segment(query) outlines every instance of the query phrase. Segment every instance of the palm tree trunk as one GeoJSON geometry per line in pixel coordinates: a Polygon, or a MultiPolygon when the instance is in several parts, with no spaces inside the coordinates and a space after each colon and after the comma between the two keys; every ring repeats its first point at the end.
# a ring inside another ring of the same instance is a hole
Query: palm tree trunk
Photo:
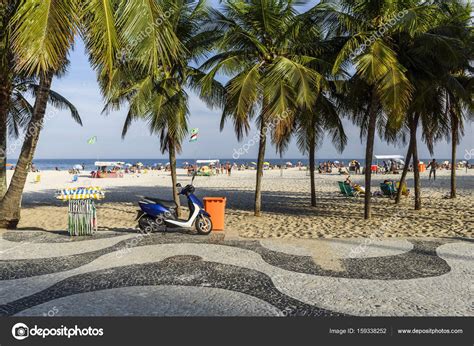
{"type": "Polygon", "coordinates": [[[266,140],[266,123],[264,119],[263,112],[264,112],[262,109],[262,113],[260,127],[260,135],[258,156],[257,165],[256,187],[255,192],[255,197],[254,216],[262,216],[261,205],[261,186],[263,175],[263,166],[265,154],[266,140]]]}
{"type": "Polygon", "coordinates": [[[365,183],[364,206],[364,219],[371,219],[371,169],[373,157],[374,142],[375,136],[376,125],[377,115],[375,108],[375,92],[373,93],[371,105],[369,111],[369,120],[367,138],[365,160],[365,183]]]}
{"type": "Polygon", "coordinates": [[[409,146],[407,151],[404,168],[403,169],[399,185],[399,190],[398,188],[396,197],[395,201],[395,204],[399,204],[400,202],[402,191],[403,186],[405,182],[408,171],[409,165],[412,158],[413,146],[413,142],[411,136],[410,137],[409,146]]]}
{"type": "Polygon", "coordinates": [[[7,122],[9,105],[11,93],[11,79],[7,76],[0,76],[0,199],[3,198],[7,190],[7,176],[6,172],[7,148],[7,122]]]}
{"type": "Polygon", "coordinates": [[[178,189],[176,185],[177,183],[176,162],[176,148],[173,140],[169,138],[168,144],[169,142],[169,155],[171,172],[172,184],[172,190],[173,198],[178,207],[177,210],[178,216],[180,216],[180,201],[178,193],[178,189]]]}
{"type": "Polygon", "coordinates": [[[38,91],[35,102],[33,115],[28,125],[26,135],[11,183],[5,196],[0,203],[0,228],[15,228],[20,220],[21,200],[24,187],[27,177],[29,168],[31,164],[39,138],[40,132],[42,128],[53,75],[50,71],[44,75],[40,77],[40,82],[38,91]]]}
{"type": "Polygon", "coordinates": [[[458,140],[458,120],[456,116],[452,115],[451,127],[452,135],[452,151],[451,155],[452,159],[451,168],[451,187],[450,198],[456,198],[456,152],[458,140]]]}
{"type": "Polygon", "coordinates": [[[311,188],[311,206],[316,206],[316,201],[315,180],[315,149],[316,145],[314,136],[312,136],[310,140],[309,155],[310,180],[311,188]]]}
{"type": "Polygon", "coordinates": [[[415,199],[415,210],[421,210],[421,185],[420,181],[419,162],[417,148],[417,137],[416,139],[419,116],[419,114],[415,114],[412,121],[410,132],[411,140],[413,144],[413,153],[412,151],[413,159],[414,177],[415,199]]]}
{"type": "Polygon", "coordinates": [[[10,17],[13,12],[9,9],[10,1],[6,0],[0,0],[0,199],[3,198],[7,190],[7,177],[6,170],[7,148],[7,123],[9,106],[12,89],[12,66],[13,57],[10,50],[9,33],[8,28],[10,17]]]}

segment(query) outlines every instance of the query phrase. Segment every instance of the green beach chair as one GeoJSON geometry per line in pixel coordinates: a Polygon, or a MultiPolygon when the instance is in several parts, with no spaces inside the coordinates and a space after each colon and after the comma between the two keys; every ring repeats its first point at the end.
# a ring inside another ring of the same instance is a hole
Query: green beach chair
{"type": "Polygon", "coordinates": [[[344,195],[346,195],[346,193],[344,185],[345,183],[343,181],[339,181],[338,183],[340,190],[340,192],[344,195]]]}
{"type": "Polygon", "coordinates": [[[395,198],[397,192],[393,183],[392,181],[392,184],[382,183],[380,183],[380,188],[384,196],[387,196],[392,199],[395,198]]]}
{"type": "Polygon", "coordinates": [[[351,185],[347,184],[344,182],[338,182],[339,184],[340,189],[343,194],[348,197],[357,197],[359,194],[359,192],[354,189],[351,185]]]}

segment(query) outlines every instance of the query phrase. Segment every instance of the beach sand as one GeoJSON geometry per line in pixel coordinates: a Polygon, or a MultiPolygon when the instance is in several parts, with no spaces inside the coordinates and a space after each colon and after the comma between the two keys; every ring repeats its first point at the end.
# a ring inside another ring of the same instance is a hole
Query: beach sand
{"type": "MultiPolygon", "coordinates": [[[[363,219],[363,198],[350,198],[341,196],[337,182],[346,179],[338,174],[316,174],[317,207],[310,207],[309,176],[307,171],[292,168],[284,170],[270,170],[264,172],[263,187],[263,217],[255,217],[252,212],[254,196],[255,171],[232,171],[232,176],[195,177],[195,184],[197,197],[227,197],[226,226],[226,235],[247,238],[271,238],[292,239],[296,238],[395,237],[472,237],[474,226],[474,171],[458,170],[457,187],[459,197],[453,200],[445,198],[449,194],[450,171],[439,171],[436,182],[428,182],[428,172],[422,173],[422,211],[413,211],[413,179],[410,173],[408,179],[408,186],[411,190],[411,197],[403,197],[401,205],[395,206],[390,199],[381,197],[373,198],[373,219],[367,221],[363,219]]],[[[45,171],[41,173],[41,182],[33,183],[36,173],[30,173],[25,188],[20,229],[35,230],[64,231],[67,224],[67,203],[54,199],[55,189],[78,186],[102,186],[106,191],[106,198],[98,203],[98,216],[99,230],[123,230],[136,228],[135,216],[138,209],[137,201],[144,195],[171,199],[171,178],[168,172],[150,171],[146,174],[135,174],[115,179],[93,179],[81,174],[77,183],[71,183],[72,175],[64,171],[45,171]]],[[[386,179],[397,179],[400,175],[373,175],[373,191],[379,191],[379,183],[386,179]]],[[[178,180],[184,185],[190,181],[184,170],[178,169],[178,180]]],[[[363,185],[363,175],[351,176],[352,181],[363,185]]],[[[184,198],[181,204],[186,205],[184,198]]]]}

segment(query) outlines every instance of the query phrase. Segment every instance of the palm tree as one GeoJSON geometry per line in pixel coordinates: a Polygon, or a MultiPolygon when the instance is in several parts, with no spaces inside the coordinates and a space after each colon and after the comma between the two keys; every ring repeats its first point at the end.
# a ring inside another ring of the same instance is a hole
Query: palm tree
{"type": "MultiPolygon", "coordinates": [[[[21,134],[30,120],[33,114],[33,107],[26,98],[26,93],[34,94],[39,86],[34,79],[14,77],[12,82],[10,99],[8,102],[8,114],[6,122],[6,133],[13,139],[18,140],[21,134]]],[[[56,102],[60,104],[60,106],[69,102],[63,97],[55,92],[52,91],[50,98],[50,102],[56,102]]],[[[2,170],[0,173],[2,181],[1,182],[1,197],[3,198],[7,190],[6,170],[2,170]]],[[[2,149],[2,153],[4,153],[4,158],[6,161],[7,155],[7,149],[6,144],[2,149]]]]}
{"type": "Polygon", "coordinates": [[[407,2],[381,1],[371,1],[357,2],[346,0],[339,1],[324,1],[312,11],[315,17],[324,22],[327,29],[332,36],[341,36],[345,38],[346,42],[335,61],[333,71],[337,72],[343,64],[354,63],[355,73],[351,85],[366,85],[366,96],[358,99],[363,103],[356,105],[356,114],[362,115],[362,120],[358,123],[364,125],[361,133],[366,133],[365,174],[365,205],[364,218],[371,218],[371,169],[373,157],[373,148],[378,116],[386,114],[388,126],[394,129],[399,128],[403,122],[403,118],[411,97],[412,86],[405,74],[406,69],[399,61],[390,35],[395,30],[387,24],[393,19],[404,20],[403,11],[406,11],[418,21],[420,9],[411,7],[412,3],[407,2]]]}
{"type": "Polygon", "coordinates": [[[221,122],[221,130],[227,119],[232,119],[238,140],[241,140],[250,128],[250,123],[258,113],[256,121],[259,131],[259,143],[255,195],[255,216],[261,216],[261,189],[267,132],[274,121],[283,126],[291,127],[296,108],[311,108],[325,79],[317,72],[308,66],[316,60],[302,48],[314,38],[319,39],[319,33],[315,26],[308,28],[303,21],[299,20],[293,1],[263,0],[238,0],[223,3],[222,12],[214,10],[212,22],[222,37],[217,44],[217,53],[200,67],[210,71],[204,81],[208,83],[220,72],[230,77],[226,85],[226,97],[221,122]],[[309,29],[303,31],[302,27],[309,29]]]}
{"type": "Polygon", "coordinates": [[[11,95],[13,88],[13,70],[14,64],[13,53],[11,50],[10,39],[11,33],[9,25],[11,18],[15,12],[18,1],[2,0],[0,2],[0,197],[2,199],[7,190],[6,167],[7,155],[6,157],[7,147],[8,125],[7,125],[10,106],[11,95]]]}
{"type": "MultiPolygon", "coordinates": [[[[206,29],[206,22],[209,18],[209,10],[204,0],[193,2],[182,0],[163,0],[160,4],[165,8],[172,9],[172,14],[169,18],[172,30],[183,48],[183,53],[164,75],[158,77],[148,74],[137,77],[133,67],[133,62],[125,62],[123,68],[128,71],[123,72],[124,79],[118,88],[112,91],[110,98],[110,106],[118,108],[124,99],[129,103],[129,109],[121,137],[125,136],[133,120],[142,119],[147,121],[151,133],[159,135],[162,153],[168,152],[171,170],[173,197],[178,207],[180,203],[177,191],[176,157],[181,151],[182,143],[188,132],[188,123],[189,113],[187,88],[201,93],[204,73],[192,66],[192,62],[200,59],[211,49],[216,37],[216,31],[206,29]]],[[[212,81],[211,85],[201,97],[211,108],[222,104],[224,89],[218,82],[212,81]]]]}
{"type": "Polygon", "coordinates": [[[474,36],[472,32],[472,19],[471,15],[473,8],[471,2],[463,2],[458,0],[454,0],[449,2],[439,2],[438,5],[444,14],[442,22],[437,31],[439,34],[456,39],[455,45],[459,45],[457,52],[457,57],[447,73],[440,80],[444,94],[446,115],[449,119],[450,134],[446,136],[451,139],[451,181],[450,198],[456,198],[456,152],[460,139],[463,134],[464,124],[467,114],[471,114],[474,106],[472,95],[474,82],[472,76],[474,69],[471,65],[474,54],[474,36]]]}
{"type": "MultiPolygon", "coordinates": [[[[421,121],[423,139],[426,143],[431,154],[433,154],[433,144],[444,137],[452,139],[452,155],[451,196],[455,198],[455,172],[456,162],[455,155],[460,133],[463,127],[463,110],[472,106],[471,92],[469,92],[469,78],[461,73],[470,69],[469,62],[472,58],[472,44],[467,43],[473,40],[467,25],[470,14],[469,8],[455,1],[447,3],[443,2],[438,4],[438,16],[432,20],[431,27],[425,32],[420,32],[415,35],[406,35],[398,37],[399,57],[408,70],[407,74],[415,88],[407,117],[408,121],[407,125],[412,130],[407,156],[406,165],[401,178],[401,184],[405,180],[408,164],[413,155],[415,178],[415,209],[421,209],[420,186],[416,145],[416,128],[421,121]]],[[[399,204],[400,192],[395,200],[399,204]]]]}
{"type": "MultiPolygon", "coordinates": [[[[4,198],[0,203],[0,227],[15,228],[19,221],[21,196],[26,179],[28,167],[31,163],[42,126],[50,91],[53,76],[63,70],[76,33],[80,33],[87,47],[93,67],[99,72],[99,80],[104,90],[109,89],[116,74],[117,54],[122,47],[127,47],[137,57],[136,68],[158,74],[157,63],[166,66],[177,54],[180,49],[174,36],[170,33],[168,21],[162,19],[165,13],[154,1],[133,1],[101,0],[81,1],[31,0],[20,3],[8,24],[11,29],[11,35],[8,48],[15,57],[16,71],[25,75],[38,77],[39,82],[33,114],[27,128],[27,133],[11,184],[4,198]],[[150,31],[154,34],[144,37],[140,34],[150,31]],[[137,44],[129,46],[130,40],[134,40],[137,44]],[[157,26],[159,17],[162,22],[157,26]]],[[[4,71],[0,71],[0,80],[5,80],[4,71]]]]}
{"type": "Polygon", "coordinates": [[[298,114],[296,121],[296,129],[297,143],[299,148],[303,154],[307,153],[309,158],[310,181],[311,197],[311,206],[316,206],[315,168],[315,154],[317,146],[323,141],[325,133],[328,132],[332,137],[332,141],[336,146],[338,150],[342,152],[347,142],[347,138],[344,131],[341,119],[334,101],[325,93],[320,93],[312,110],[305,110],[298,114]]]}

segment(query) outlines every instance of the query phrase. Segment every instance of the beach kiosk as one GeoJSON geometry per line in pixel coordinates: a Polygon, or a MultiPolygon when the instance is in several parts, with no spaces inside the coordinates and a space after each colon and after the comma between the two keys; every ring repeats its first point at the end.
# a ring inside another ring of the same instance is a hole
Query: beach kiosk
{"type": "Polygon", "coordinates": [[[123,162],[113,162],[97,161],[96,163],[95,161],[96,170],[92,172],[91,177],[94,178],[123,178],[123,173],[121,170],[125,163],[123,162]]]}
{"type": "Polygon", "coordinates": [[[79,187],[77,188],[67,188],[56,191],[56,197],[57,199],[69,202],[68,215],[68,233],[72,236],[76,236],[93,235],[97,230],[97,223],[96,208],[93,200],[99,200],[105,197],[104,191],[99,187],[79,187]]]}

